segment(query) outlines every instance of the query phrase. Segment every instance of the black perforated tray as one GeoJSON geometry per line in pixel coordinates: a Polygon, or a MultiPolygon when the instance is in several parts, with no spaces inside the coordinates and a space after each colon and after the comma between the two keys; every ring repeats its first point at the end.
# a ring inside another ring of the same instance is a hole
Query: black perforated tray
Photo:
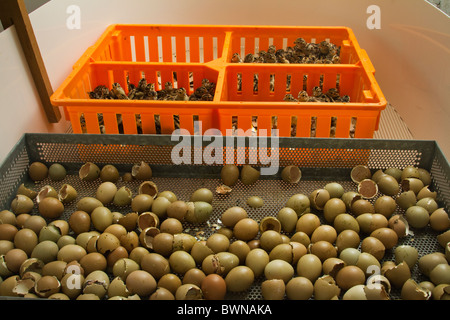
{"type": "MultiPolygon", "coordinates": [[[[35,184],[28,179],[27,171],[30,164],[35,161],[41,161],[49,165],[56,162],[63,164],[68,171],[67,177],[62,181],[55,182],[47,179],[36,184],[34,188],[38,190],[43,186],[49,184],[58,189],[64,183],[70,183],[78,192],[78,198],[85,196],[93,196],[100,181],[89,182],[81,181],[78,176],[78,170],[83,163],[91,161],[99,165],[114,164],[121,173],[130,172],[132,165],[144,160],[153,167],[153,180],[161,190],[171,190],[177,195],[178,199],[187,201],[194,190],[203,186],[214,191],[221,183],[220,172],[222,163],[206,164],[201,155],[213,140],[216,145],[230,146],[233,141],[232,153],[235,161],[244,159],[247,163],[256,159],[255,166],[270,166],[259,161],[258,152],[258,139],[249,137],[213,137],[209,139],[194,136],[176,140],[164,135],[124,135],[24,134],[0,167],[0,210],[9,209],[20,183],[35,184]],[[173,147],[178,145],[180,141],[191,142],[191,164],[173,165],[171,156],[173,147]]],[[[302,171],[302,179],[299,184],[288,184],[281,180],[281,168],[276,175],[264,176],[251,186],[244,185],[239,181],[228,195],[215,194],[213,202],[213,213],[208,223],[197,226],[186,225],[186,231],[195,235],[198,230],[203,230],[206,237],[214,231],[211,225],[218,222],[222,213],[231,206],[245,206],[250,217],[259,220],[265,216],[275,216],[293,194],[300,193],[308,195],[314,190],[323,187],[327,182],[336,181],[342,184],[346,191],[356,190],[356,184],[350,180],[350,171],[354,166],[364,164],[374,171],[391,167],[403,168],[409,165],[425,168],[432,173],[432,189],[438,192],[437,203],[448,212],[450,208],[450,165],[435,141],[400,140],[352,139],[290,138],[279,138],[276,144],[268,143],[268,147],[279,147],[270,151],[279,153],[279,168],[292,164],[299,166],[302,171]],[[254,195],[264,198],[264,207],[257,209],[252,209],[245,204],[247,198],[254,195]]],[[[444,252],[436,240],[437,232],[427,228],[402,239],[399,244],[410,244],[417,248],[420,256],[436,251],[444,252]]],[[[234,299],[261,299],[259,284],[264,279],[258,279],[249,291],[240,294],[227,296],[234,299]]],[[[126,182],[118,181],[118,185],[126,184],[136,196],[139,181],[126,182]]],[[[62,218],[66,220],[75,209],[75,201],[65,206],[65,211],[62,218]]],[[[428,280],[421,276],[416,265],[412,272],[414,278],[419,281],[428,280]]],[[[386,251],[385,259],[393,260],[393,249],[386,251]]],[[[392,289],[391,299],[399,298],[399,290],[392,289]]],[[[128,214],[129,208],[112,208],[116,211],[128,214]]],[[[322,213],[316,212],[320,218],[322,213]]]]}

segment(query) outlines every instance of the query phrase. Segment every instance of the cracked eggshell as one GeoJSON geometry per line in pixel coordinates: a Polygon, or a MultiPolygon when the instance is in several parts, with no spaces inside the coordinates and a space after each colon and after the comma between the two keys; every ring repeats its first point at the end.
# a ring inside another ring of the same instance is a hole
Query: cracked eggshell
{"type": "Polygon", "coordinates": [[[325,274],[317,279],[314,283],[313,290],[314,300],[330,300],[337,299],[340,295],[341,289],[337,285],[334,278],[327,274],[325,274]]]}
{"type": "Polygon", "coordinates": [[[227,164],[222,167],[221,172],[221,176],[222,182],[226,185],[231,187],[232,186],[238,181],[240,172],[239,173],[239,169],[236,165],[232,164],[227,164]]]}
{"type": "Polygon", "coordinates": [[[113,279],[108,287],[107,293],[109,298],[116,297],[127,297],[131,295],[130,291],[127,288],[125,283],[122,278],[117,276],[113,279]]]}
{"type": "Polygon", "coordinates": [[[410,278],[409,279],[405,281],[401,289],[401,298],[404,300],[429,300],[431,297],[431,291],[425,288],[419,286],[417,282],[410,278]]]}
{"type": "Polygon", "coordinates": [[[87,163],[83,164],[79,170],[79,178],[84,181],[93,181],[99,178],[101,169],[95,164],[91,162],[85,162],[87,163]]]}
{"type": "Polygon", "coordinates": [[[259,277],[260,276],[264,273],[264,269],[267,264],[269,263],[270,259],[269,254],[264,250],[260,248],[256,248],[251,250],[250,251],[247,255],[245,261],[245,265],[250,268],[253,272],[255,277],[259,277]]]}
{"type": "Polygon", "coordinates": [[[365,285],[364,284],[360,284],[352,287],[345,291],[344,296],[343,294],[342,300],[368,300],[364,289],[365,287],[365,285]]]}
{"type": "Polygon", "coordinates": [[[436,265],[431,271],[429,276],[431,281],[436,285],[445,284],[450,284],[450,265],[447,263],[443,263],[436,265]]]}
{"type": "Polygon", "coordinates": [[[27,196],[21,194],[17,194],[11,203],[11,211],[17,215],[24,213],[30,213],[34,207],[34,203],[32,199],[27,196]]]}
{"type": "Polygon", "coordinates": [[[121,258],[115,262],[113,268],[112,267],[112,272],[115,277],[120,277],[125,282],[127,278],[130,273],[136,270],[140,270],[141,268],[137,262],[128,258],[121,258]]]}
{"type": "Polygon", "coordinates": [[[296,232],[303,232],[310,237],[313,233],[321,224],[320,220],[318,216],[312,213],[305,213],[305,214],[298,218],[296,225],[296,232]]]}
{"type": "Polygon", "coordinates": [[[133,196],[131,189],[126,186],[121,186],[116,192],[112,201],[114,205],[121,207],[127,206],[131,204],[133,196]]]}
{"type": "Polygon", "coordinates": [[[291,184],[297,184],[301,180],[302,174],[301,170],[296,166],[291,165],[284,168],[281,173],[281,176],[284,181],[291,184]]]}
{"type": "Polygon", "coordinates": [[[132,177],[138,180],[147,180],[151,178],[152,176],[152,169],[146,162],[142,161],[140,163],[134,164],[131,170],[131,173],[132,177]]]}
{"type": "Polygon", "coordinates": [[[18,294],[13,291],[17,284],[20,279],[20,277],[16,275],[12,275],[0,282],[0,296],[18,296],[18,294]]]}
{"type": "Polygon", "coordinates": [[[40,297],[45,298],[47,298],[53,294],[57,293],[59,292],[61,288],[61,284],[59,280],[54,276],[42,276],[35,284],[34,290],[36,294],[40,297]]]}
{"type": "Polygon", "coordinates": [[[399,245],[401,246],[397,246],[394,250],[395,260],[396,264],[398,264],[402,262],[406,262],[410,269],[412,270],[418,260],[418,251],[415,247],[407,245],[399,245]]]}
{"type": "Polygon", "coordinates": [[[321,188],[323,189],[317,189],[312,192],[309,197],[311,207],[315,208],[317,210],[323,211],[325,205],[330,199],[331,198],[329,192],[325,189],[321,188]]]}
{"type": "Polygon", "coordinates": [[[100,179],[105,182],[108,181],[112,182],[116,182],[119,180],[120,176],[118,169],[113,165],[109,164],[108,164],[104,166],[103,166],[100,172],[100,179]]]}
{"type": "Polygon", "coordinates": [[[43,163],[38,161],[34,161],[36,162],[31,163],[28,169],[28,174],[30,178],[34,181],[41,181],[48,177],[48,167],[43,163]]]}
{"type": "Polygon", "coordinates": [[[241,182],[245,185],[250,185],[254,183],[259,179],[260,175],[260,171],[253,167],[249,165],[244,165],[241,170],[240,176],[241,180],[241,182]]]}
{"type": "Polygon", "coordinates": [[[435,210],[431,213],[429,222],[431,227],[433,230],[442,232],[450,228],[450,219],[448,213],[442,208],[440,208],[435,210]]]}
{"type": "Polygon", "coordinates": [[[406,219],[403,215],[399,215],[397,214],[391,217],[388,221],[388,227],[395,231],[398,237],[402,238],[410,234],[409,225],[408,221],[406,219]]]}
{"type": "Polygon", "coordinates": [[[157,198],[158,194],[158,188],[156,184],[152,181],[145,181],[141,183],[138,188],[138,194],[147,194],[151,196],[155,199],[157,198]]]}
{"type": "Polygon", "coordinates": [[[102,202],[103,205],[106,205],[112,202],[118,189],[117,188],[116,184],[112,182],[106,181],[107,182],[102,182],[97,188],[96,192],[95,197],[102,202]]]}
{"type": "Polygon", "coordinates": [[[390,264],[383,263],[382,272],[382,273],[390,282],[395,288],[401,288],[408,279],[411,278],[411,272],[409,267],[407,263],[403,262],[402,262],[397,265],[396,266],[394,262],[392,265],[390,264]]]}
{"type": "Polygon", "coordinates": [[[131,208],[133,212],[141,213],[150,211],[154,198],[151,196],[147,194],[138,194],[132,199],[131,204],[131,208]]]}
{"type": "Polygon", "coordinates": [[[105,271],[97,270],[92,272],[86,276],[83,285],[83,294],[94,294],[101,299],[105,297],[108,288],[110,284],[110,280],[108,275],[105,271]]]}
{"type": "Polygon", "coordinates": [[[184,284],[177,288],[175,295],[175,299],[178,300],[199,300],[203,299],[203,294],[201,288],[194,284],[184,284]]]}
{"type": "Polygon", "coordinates": [[[26,184],[22,183],[19,187],[17,191],[17,194],[21,194],[26,196],[33,200],[35,199],[38,194],[38,192],[24,185],[26,184]]]}
{"type": "Polygon", "coordinates": [[[91,214],[94,209],[98,207],[102,207],[103,205],[103,203],[99,200],[94,197],[83,197],[77,202],[76,209],[80,211],[83,211],[89,214],[91,214]]]}
{"type": "Polygon", "coordinates": [[[255,276],[252,270],[248,267],[239,265],[232,269],[230,271],[226,276],[225,279],[227,291],[232,292],[242,292],[248,290],[254,282],[255,276]]]}

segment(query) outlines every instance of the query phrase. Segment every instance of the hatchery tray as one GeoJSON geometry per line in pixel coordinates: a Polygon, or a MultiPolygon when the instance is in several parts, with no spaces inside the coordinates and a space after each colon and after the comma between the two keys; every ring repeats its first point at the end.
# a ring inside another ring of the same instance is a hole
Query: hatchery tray
{"type": "MultiPolygon", "coordinates": [[[[188,201],[193,191],[203,186],[214,190],[221,184],[220,171],[222,166],[231,160],[238,164],[248,163],[261,167],[296,165],[302,169],[302,178],[299,184],[288,184],[281,179],[280,169],[275,174],[264,176],[252,185],[244,185],[239,181],[228,195],[215,194],[212,204],[213,213],[208,223],[185,227],[195,236],[200,229],[206,237],[214,231],[211,225],[217,223],[222,213],[231,206],[244,206],[250,217],[259,220],[266,216],[275,216],[293,194],[299,193],[308,194],[332,181],[340,182],[347,191],[356,190],[356,184],[350,180],[350,171],[354,166],[364,164],[374,171],[391,167],[403,168],[409,165],[420,167],[429,170],[432,176],[432,189],[438,192],[437,202],[449,213],[450,207],[450,165],[435,141],[363,139],[282,138],[265,141],[255,137],[187,136],[175,138],[167,135],[109,135],[37,134],[27,133],[21,138],[0,167],[0,202],[2,210],[9,208],[20,184],[24,183],[38,190],[48,183],[57,189],[64,183],[70,183],[78,192],[78,198],[95,195],[95,191],[101,181],[86,182],[79,179],[78,170],[87,160],[100,165],[115,164],[121,173],[130,172],[132,165],[145,160],[153,169],[153,180],[161,190],[171,190],[177,195],[178,199],[188,201]],[[59,163],[66,167],[68,174],[63,181],[44,180],[34,185],[27,175],[29,165],[36,160],[46,164],[59,163]],[[190,163],[174,165],[172,152],[176,146],[180,146],[181,140],[186,147],[185,151],[191,152],[190,163]],[[264,206],[258,209],[251,208],[246,205],[246,198],[256,195],[264,198],[264,206]],[[216,162],[207,161],[206,154],[212,151],[207,147],[214,142],[216,162]],[[272,165],[262,156],[270,151],[272,165]]],[[[427,228],[421,231],[414,229],[414,235],[402,239],[398,244],[410,244],[418,248],[419,256],[436,251],[444,252],[436,240],[437,232],[427,228]]],[[[262,279],[258,279],[249,291],[238,294],[227,294],[229,299],[261,299],[259,287],[262,279]]],[[[75,202],[66,205],[62,219],[67,219],[75,209],[75,202]]],[[[136,195],[139,181],[125,182],[136,195]]],[[[415,279],[422,281],[416,265],[412,272],[415,279]]],[[[391,299],[399,298],[399,290],[392,289],[391,299]]],[[[386,251],[385,259],[392,259],[394,249],[386,251]]],[[[130,208],[112,208],[123,213],[128,213],[130,208]]],[[[124,181],[118,181],[117,185],[124,185],[124,181]]],[[[33,214],[38,214],[36,208],[33,214]]]]}

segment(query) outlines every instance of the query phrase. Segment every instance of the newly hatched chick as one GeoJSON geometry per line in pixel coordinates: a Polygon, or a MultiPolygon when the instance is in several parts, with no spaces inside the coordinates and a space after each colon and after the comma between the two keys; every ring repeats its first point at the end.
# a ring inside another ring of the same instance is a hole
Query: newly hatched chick
{"type": "Polygon", "coordinates": [[[284,101],[289,102],[298,102],[298,100],[291,94],[286,94],[283,99],[284,101]]]}
{"type": "Polygon", "coordinates": [[[129,99],[124,90],[119,83],[113,83],[111,92],[113,96],[117,99],[129,100],[129,99]]]}
{"type": "Polygon", "coordinates": [[[175,100],[180,101],[188,101],[189,99],[189,97],[186,92],[185,88],[180,88],[176,90],[177,93],[175,97],[175,100]]]}
{"type": "Polygon", "coordinates": [[[253,63],[255,60],[255,56],[251,53],[249,53],[245,55],[244,60],[243,62],[246,63],[253,63]]]}
{"type": "Polygon", "coordinates": [[[232,55],[231,62],[234,63],[242,63],[243,61],[239,53],[235,53],[232,55]]]}
{"type": "Polygon", "coordinates": [[[307,92],[304,90],[303,90],[298,93],[298,97],[297,97],[299,102],[307,102],[309,100],[309,96],[307,92]]]}

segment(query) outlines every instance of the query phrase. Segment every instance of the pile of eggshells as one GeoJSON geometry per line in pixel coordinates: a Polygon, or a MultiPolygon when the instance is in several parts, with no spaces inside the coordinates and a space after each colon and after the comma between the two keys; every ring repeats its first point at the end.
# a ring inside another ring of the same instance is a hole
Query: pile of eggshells
{"type": "MultiPolygon", "coordinates": [[[[246,294],[258,284],[262,298],[268,300],[298,300],[317,299],[370,300],[391,299],[391,290],[397,288],[404,300],[448,300],[450,296],[450,222],[447,211],[438,207],[435,191],[430,190],[431,178],[429,171],[413,167],[401,169],[390,168],[373,172],[365,166],[356,166],[350,173],[357,190],[347,191],[338,182],[332,182],[308,194],[293,194],[274,216],[266,216],[259,220],[251,218],[244,206],[232,206],[220,214],[220,223],[208,237],[197,237],[188,232],[187,225],[210,226],[209,219],[213,211],[214,192],[206,188],[193,190],[189,201],[181,200],[170,190],[161,191],[152,180],[152,168],[145,162],[135,164],[130,172],[121,175],[114,165],[106,165],[102,168],[88,161],[79,169],[79,178],[87,183],[96,183],[98,187],[93,195],[80,198],[78,190],[65,183],[57,191],[50,184],[37,191],[22,184],[9,208],[0,212],[0,296],[78,300],[124,299],[177,300],[195,299],[220,300],[235,294],[246,294]],[[413,231],[429,230],[436,232],[441,251],[420,255],[416,247],[398,244],[403,238],[414,237],[413,231]],[[415,282],[412,272],[416,265],[428,281],[415,282]],[[126,181],[139,180],[138,191],[127,188],[126,181]],[[76,203],[76,210],[63,219],[68,204],[76,203]],[[394,261],[385,261],[387,251],[394,252],[394,261]],[[119,207],[125,214],[113,210],[119,207]],[[118,181],[126,185],[118,187],[118,181]]],[[[221,183],[215,192],[226,196],[238,182],[246,185],[256,183],[260,176],[259,169],[249,166],[225,165],[221,171],[221,183]]],[[[29,167],[29,176],[35,182],[64,180],[66,173],[63,165],[34,162],[29,167]]],[[[287,166],[280,172],[285,184],[301,183],[301,170],[295,166],[287,166]]],[[[257,209],[265,205],[259,196],[249,196],[247,206],[257,209]]]]}

